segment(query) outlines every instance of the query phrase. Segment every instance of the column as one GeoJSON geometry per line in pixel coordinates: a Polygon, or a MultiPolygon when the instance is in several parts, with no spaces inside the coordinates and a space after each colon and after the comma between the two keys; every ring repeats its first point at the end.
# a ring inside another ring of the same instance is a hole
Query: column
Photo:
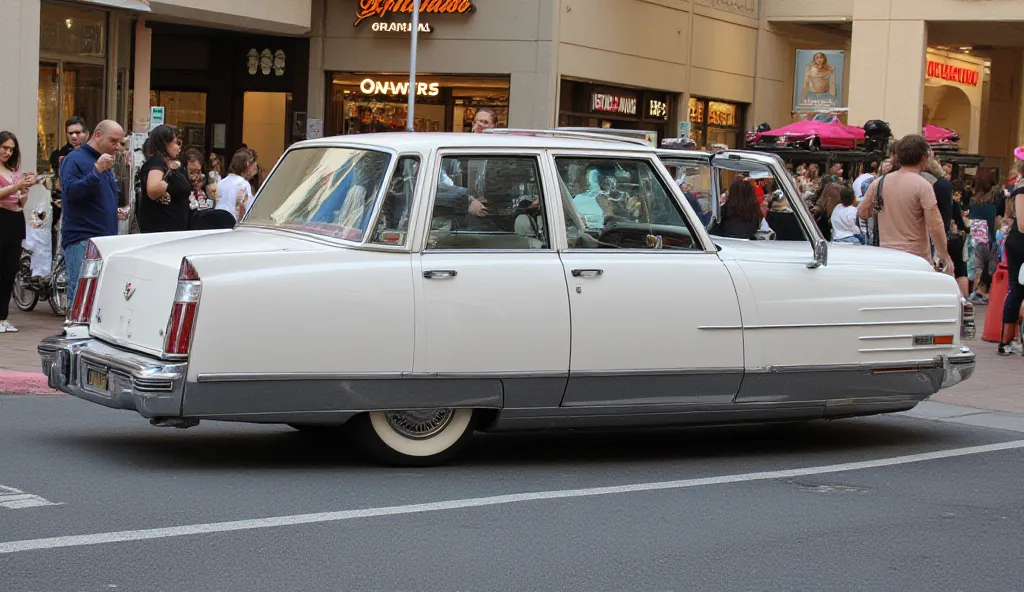
{"type": "MultiPolygon", "coordinates": [[[[0,123],[0,129],[14,132],[18,139],[21,152],[21,171],[35,172],[37,168],[36,158],[37,142],[40,29],[40,0],[6,0],[0,3],[0,9],[4,16],[0,21],[0,53],[5,56],[5,67],[0,72],[0,123]]],[[[41,188],[33,188],[32,201],[39,199],[46,191],[41,188]]]]}
{"type": "Polygon", "coordinates": [[[307,107],[307,121],[317,119],[321,120],[321,129],[325,118],[327,94],[327,74],[324,69],[324,56],[327,31],[324,25],[324,16],[326,8],[322,0],[313,0],[311,7],[312,12],[311,19],[312,29],[309,41],[308,80],[307,107]]]}
{"type": "Polygon", "coordinates": [[[921,134],[922,112],[927,41],[927,30],[925,21],[864,20],[854,20],[851,49],[849,88],[850,105],[849,124],[860,125],[871,119],[880,119],[888,122],[896,139],[908,134],[921,134]]]}
{"type": "Polygon", "coordinates": [[[133,116],[132,131],[139,132],[145,132],[149,131],[151,57],[152,45],[152,31],[146,25],[145,18],[141,15],[136,22],[135,58],[133,97],[133,116]]]}

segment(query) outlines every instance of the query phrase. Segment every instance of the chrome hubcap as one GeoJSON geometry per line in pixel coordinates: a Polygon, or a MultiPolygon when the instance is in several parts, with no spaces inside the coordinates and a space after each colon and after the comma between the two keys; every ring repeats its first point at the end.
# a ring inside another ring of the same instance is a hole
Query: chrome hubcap
{"type": "Polygon", "coordinates": [[[454,415],[454,409],[419,409],[415,410],[388,411],[386,415],[389,426],[402,436],[412,439],[424,439],[432,437],[444,430],[450,423],[454,415]]]}

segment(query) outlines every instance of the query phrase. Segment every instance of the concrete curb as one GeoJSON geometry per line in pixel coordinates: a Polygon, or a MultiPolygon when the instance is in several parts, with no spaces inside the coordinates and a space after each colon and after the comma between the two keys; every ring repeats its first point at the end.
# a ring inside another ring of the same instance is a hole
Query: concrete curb
{"type": "Polygon", "coordinates": [[[0,370],[0,393],[41,395],[60,396],[64,396],[64,394],[49,388],[47,383],[47,379],[42,373],[24,372],[4,370],[0,370]]]}
{"type": "Polygon", "coordinates": [[[899,414],[908,417],[925,420],[945,422],[967,426],[995,429],[1024,433],[1024,414],[1019,414],[937,402],[925,401],[913,409],[899,414]]]}

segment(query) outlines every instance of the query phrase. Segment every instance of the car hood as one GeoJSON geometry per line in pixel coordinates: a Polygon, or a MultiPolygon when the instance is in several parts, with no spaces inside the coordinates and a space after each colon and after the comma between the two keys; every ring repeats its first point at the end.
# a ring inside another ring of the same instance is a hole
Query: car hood
{"type": "MultiPolygon", "coordinates": [[[[764,262],[810,262],[813,257],[812,248],[809,242],[781,241],[757,241],[717,237],[712,237],[713,241],[719,248],[720,256],[724,259],[764,262]]],[[[846,243],[829,243],[828,248],[828,258],[827,265],[850,265],[904,269],[918,271],[927,271],[932,269],[928,262],[917,256],[891,249],[858,245],[846,243]]]]}

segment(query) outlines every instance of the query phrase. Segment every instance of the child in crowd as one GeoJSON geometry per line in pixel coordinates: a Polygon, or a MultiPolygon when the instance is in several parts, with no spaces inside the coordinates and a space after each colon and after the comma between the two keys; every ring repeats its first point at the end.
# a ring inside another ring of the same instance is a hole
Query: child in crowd
{"type": "Polygon", "coordinates": [[[835,207],[830,218],[833,233],[832,242],[850,243],[864,245],[866,240],[859,225],[855,195],[853,189],[844,185],[840,191],[840,204],[835,207]]]}

